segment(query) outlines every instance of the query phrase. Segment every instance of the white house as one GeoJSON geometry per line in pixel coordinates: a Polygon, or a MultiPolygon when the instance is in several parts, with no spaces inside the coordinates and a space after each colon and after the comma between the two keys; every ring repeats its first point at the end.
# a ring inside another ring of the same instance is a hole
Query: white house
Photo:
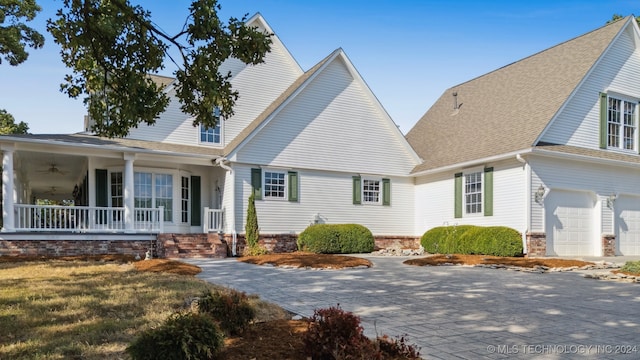
{"type": "MultiPolygon", "coordinates": [[[[240,94],[233,117],[224,119],[216,129],[194,128],[191,117],[180,112],[177,100],[172,101],[155,126],[134,128],[125,139],[105,139],[89,133],[90,123],[85,124],[85,132],[67,135],[25,135],[0,137],[0,147],[3,153],[3,232],[0,239],[26,242],[31,239],[65,241],[72,238],[97,241],[141,238],[147,241],[159,234],[220,233],[236,251],[237,235],[244,232],[248,196],[254,191],[261,235],[266,238],[289,238],[289,247],[295,247],[295,235],[314,222],[358,223],[368,227],[379,238],[414,238],[413,208],[414,186],[411,170],[421,161],[358,73],[342,49],[336,50],[307,71],[303,71],[276,35],[263,64],[248,66],[237,60],[226,61],[221,71],[232,73],[232,85],[240,94]],[[74,199],[75,206],[56,206],[36,204],[38,199],[74,199]]],[[[174,78],[154,77],[170,96],[174,93],[174,78]]],[[[258,13],[247,22],[270,33],[274,32],[258,13]]],[[[62,248],[47,244],[62,253],[73,245],[62,248]]],[[[43,247],[41,241],[31,247],[43,247]]]]}
{"type": "Polygon", "coordinates": [[[523,232],[526,252],[531,255],[640,255],[640,167],[638,121],[640,94],[640,33],[635,19],[628,17],[446,90],[441,97],[407,135],[408,140],[424,161],[412,171],[416,181],[415,233],[419,234],[426,229],[445,224],[505,225],[523,232]]]}
{"type": "MultiPolygon", "coordinates": [[[[88,132],[66,135],[17,135],[0,137],[3,160],[3,230],[0,234],[0,253],[68,253],[80,247],[95,252],[109,251],[130,241],[123,251],[137,252],[154,244],[175,256],[225,240],[233,253],[243,238],[248,196],[254,192],[262,240],[277,250],[293,250],[296,236],[311,223],[359,223],[371,229],[381,247],[392,241],[414,244],[425,231],[436,226],[464,224],[509,226],[522,232],[525,252],[531,255],[640,255],[640,136],[638,132],[640,93],[640,29],[631,16],[448,89],[404,137],[340,48],[304,72],[276,35],[264,64],[249,67],[236,60],[225,62],[223,71],[232,72],[232,85],[241,93],[233,116],[214,129],[192,127],[192,118],[181,112],[175,100],[154,126],[136,128],[124,139],[103,139],[88,132]],[[74,200],[74,206],[46,205],[37,199],[74,200]],[[192,244],[202,237],[205,244],[192,244]]],[[[247,22],[270,33],[274,32],[258,13],[247,22]]],[[[155,77],[171,96],[175,79],[155,77]]]]}

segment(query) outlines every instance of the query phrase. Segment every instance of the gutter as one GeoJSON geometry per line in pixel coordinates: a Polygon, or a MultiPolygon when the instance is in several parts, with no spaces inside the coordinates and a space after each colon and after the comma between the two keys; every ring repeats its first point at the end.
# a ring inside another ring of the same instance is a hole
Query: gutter
{"type": "Polygon", "coordinates": [[[533,152],[533,148],[529,148],[521,150],[493,156],[477,159],[436,168],[413,173],[410,175],[415,177],[420,176],[434,174],[447,171],[475,166],[497,161],[510,159],[514,157],[519,158],[523,155],[528,154],[533,152]]]}
{"type": "Polygon", "coordinates": [[[526,159],[522,157],[522,154],[518,153],[516,156],[516,160],[523,164],[526,179],[525,182],[525,221],[525,229],[522,233],[523,253],[528,254],[527,241],[527,234],[531,228],[531,197],[530,193],[531,189],[531,168],[529,164],[526,159]]]}

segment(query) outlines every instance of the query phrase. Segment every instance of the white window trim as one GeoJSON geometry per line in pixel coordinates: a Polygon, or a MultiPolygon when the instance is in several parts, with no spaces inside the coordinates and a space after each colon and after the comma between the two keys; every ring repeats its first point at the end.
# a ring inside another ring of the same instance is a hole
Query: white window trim
{"type": "Polygon", "coordinates": [[[484,192],[485,188],[484,167],[480,167],[476,168],[471,168],[463,170],[462,175],[462,211],[463,217],[484,217],[484,211],[485,203],[484,192]],[[480,211],[475,213],[471,213],[467,212],[467,201],[466,184],[467,180],[466,176],[474,173],[480,173],[481,188],[480,192],[481,196],[481,207],[480,211]]]}
{"type": "Polygon", "coordinates": [[[272,201],[288,201],[288,192],[289,194],[288,188],[289,184],[288,183],[288,171],[280,169],[262,168],[262,199],[272,201]],[[266,174],[267,172],[271,173],[275,173],[284,174],[284,197],[277,197],[267,196],[266,189],[266,174]]]}
{"type": "Polygon", "coordinates": [[[362,177],[361,180],[361,204],[366,205],[382,205],[383,191],[382,178],[374,177],[362,177]],[[377,202],[369,201],[365,201],[364,189],[365,185],[365,181],[377,181],[378,183],[378,200],[377,202]]]}
{"type": "MultiPolygon", "coordinates": [[[[155,175],[159,174],[172,176],[172,182],[173,186],[172,191],[172,220],[170,221],[165,220],[165,224],[187,224],[181,222],[181,200],[182,202],[181,193],[181,176],[190,176],[184,174],[189,174],[188,172],[170,169],[143,167],[134,167],[134,173],[152,173],[152,203],[155,208],[156,201],[155,175]],[[179,186],[176,186],[176,179],[180,179],[179,186]],[[176,220],[176,216],[179,216],[180,218],[176,220]]],[[[111,172],[123,172],[123,197],[124,195],[124,167],[107,167],[108,175],[108,190],[109,204],[111,207],[111,172]]]]}
{"type": "Polygon", "coordinates": [[[638,141],[640,122],[640,99],[633,96],[625,95],[622,93],[614,91],[607,91],[607,124],[606,129],[607,145],[607,149],[618,152],[637,154],[638,152],[638,141]],[[624,149],[624,135],[623,131],[624,127],[624,120],[621,118],[619,140],[620,146],[617,147],[609,145],[609,114],[608,107],[610,98],[611,98],[635,104],[635,127],[633,137],[633,149],[624,149]]]}
{"type": "Polygon", "coordinates": [[[220,141],[219,143],[202,141],[201,136],[201,130],[203,126],[201,123],[197,128],[196,126],[196,128],[198,144],[203,146],[218,147],[222,147],[224,144],[225,139],[224,138],[225,130],[224,132],[225,123],[224,119],[220,118],[218,123],[220,127],[220,141]]]}

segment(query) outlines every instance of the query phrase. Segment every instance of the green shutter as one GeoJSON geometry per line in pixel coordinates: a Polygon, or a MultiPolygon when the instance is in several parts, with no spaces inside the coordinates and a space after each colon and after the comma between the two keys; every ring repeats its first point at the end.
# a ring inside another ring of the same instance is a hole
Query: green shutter
{"type": "Polygon", "coordinates": [[[298,190],[299,186],[298,183],[298,173],[296,172],[288,172],[288,200],[292,202],[297,202],[298,200],[298,190]]]}
{"type": "Polygon", "coordinates": [[[251,169],[251,182],[253,190],[254,198],[256,200],[261,200],[262,198],[262,170],[258,168],[255,168],[251,169]]]}
{"type": "Polygon", "coordinates": [[[382,204],[386,206],[390,206],[391,204],[391,188],[390,179],[382,179],[382,204]]]}
{"type": "Polygon", "coordinates": [[[489,167],[484,169],[484,216],[493,216],[493,168],[489,167]]]}
{"type": "Polygon", "coordinates": [[[607,118],[608,108],[607,93],[600,93],[600,118],[599,141],[599,146],[602,150],[607,148],[607,118]]]}
{"type": "Polygon", "coordinates": [[[353,204],[361,204],[361,194],[362,196],[361,187],[361,177],[359,176],[353,176],[353,204]]]}
{"type": "Polygon", "coordinates": [[[95,204],[99,207],[107,207],[109,202],[108,199],[108,173],[106,169],[95,169],[95,177],[96,177],[95,181],[96,199],[95,204]]]}
{"type": "Polygon", "coordinates": [[[191,188],[190,190],[191,194],[191,226],[202,226],[201,205],[201,180],[200,176],[190,176],[191,188]]]}
{"type": "Polygon", "coordinates": [[[456,173],[454,179],[455,190],[454,191],[454,218],[462,218],[462,173],[456,173]]]}

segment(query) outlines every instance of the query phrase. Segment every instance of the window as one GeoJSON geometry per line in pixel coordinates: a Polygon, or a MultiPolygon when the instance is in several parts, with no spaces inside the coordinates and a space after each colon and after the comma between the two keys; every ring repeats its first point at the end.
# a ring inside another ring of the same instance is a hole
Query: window
{"type": "Polygon", "coordinates": [[[381,204],[385,206],[391,206],[391,184],[390,179],[382,178],[384,179],[363,179],[359,176],[353,176],[353,204],[381,204]]]}
{"type": "Polygon", "coordinates": [[[380,181],[378,180],[363,179],[363,186],[362,190],[363,194],[363,203],[376,203],[376,204],[380,202],[380,181]]]}
{"type": "Polygon", "coordinates": [[[184,224],[189,222],[189,211],[190,207],[189,196],[189,182],[190,178],[183,176],[181,182],[181,220],[184,224]]]}
{"type": "Polygon", "coordinates": [[[111,207],[123,207],[123,177],[122,172],[111,172],[110,176],[111,184],[111,207]]]}
{"type": "Polygon", "coordinates": [[[264,193],[265,199],[285,199],[286,189],[286,173],[282,172],[264,171],[264,193]]]}
{"type": "Polygon", "coordinates": [[[286,200],[290,202],[299,202],[299,190],[298,173],[294,171],[285,171],[263,170],[259,168],[255,168],[251,170],[251,182],[252,190],[255,200],[269,199],[282,200],[286,200]]]}
{"type": "Polygon", "coordinates": [[[475,172],[473,173],[465,174],[464,179],[465,184],[464,188],[465,210],[465,214],[476,214],[482,212],[482,172],[475,172]]]}
{"type": "Polygon", "coordinates": [[[474,170],[464,173],[461,172],[454,175],[454,218],[461,218],[465,215],[478,216],[476,215],[493,216],[493,172],[493,167],[485,167],[484,170],[474,170]]]}
{"type": "Polygon", "coordinates": [[[637,141],[637,106],[636,102],[621,99],[609,96],[608,98],[606,116],[607,141],[606,145],[610,148],[615,148],[625,150],[635,150],[637,141]]]}
{"type": "Polygon", "coordinates": [[[200,142],[203,143],[221,144],[221,131],[220,120],[217,125],[213,128],[203,126],[205,125],[200,125],[200,142]]]}
{"type": "Polygon", "coordinates": [[[169,174],[158,174],[143,172],[134,172],[134,204],[135,208],[156,208],[160,206],[164,206],[164,221],[169,222],[173,220],[173,176],[169,174]]]}
{"type": "Polygon", "coordinates": [[[173,197],[173,176],[169,174],[155,174],[155,207],[164,206],[164,221],[172,221],[172,217],[173,203],[172,199],[173,197]]]}

